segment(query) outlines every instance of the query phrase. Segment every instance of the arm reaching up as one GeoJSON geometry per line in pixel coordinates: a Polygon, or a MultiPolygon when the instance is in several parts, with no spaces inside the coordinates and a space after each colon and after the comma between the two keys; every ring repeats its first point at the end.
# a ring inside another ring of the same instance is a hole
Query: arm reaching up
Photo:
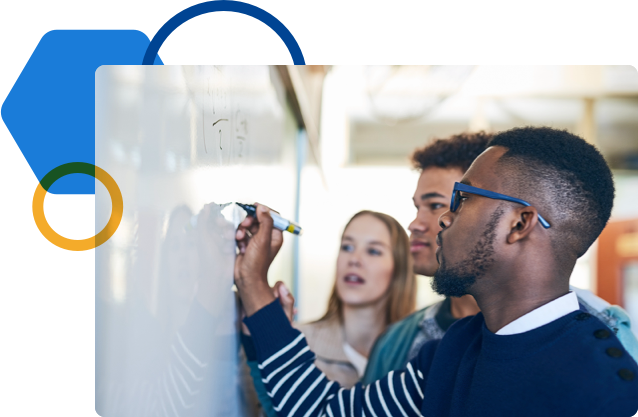
{"type": "Polygon", "coordinates": [[[271,263],[283,243],[283,236],[281,231],[273,228],[273,223],[269,208],[263,205],[256,204],[257,208],[257,218],[247,217],[240,225],[236,233],[236,238],[239,251],[236,257],[235,266],[235,283],[238,289],[246,314],[249,316],[272,302],[275,298],[267,281],[267,273],[271,263]]]}
{"type": "Polygon", "coordinates": [[[438,341],[431,342],[423,348],[419,356],[409,363],[404,371],[390,372],[386,377],[367,386],[358,384],[349,390],[342,389],[336,382],[330,381],[314,366],[315,354],[310,351],[303,335],[292,327],[278,302],[273,302],[244,320],[252,333],[261,375],[275,410],[279,416],[366,416],[419,416],[425,385],[424,375],[420,368],[427,366],[438,341]]]}
{"type": "MultiPolygon", "coordinates": [[[[242,344],[246,353],[246,357],[255,389],[264,414],[269,417],[276,417],[276,413],[273,407],[272,400],[268,395],[267,390],[263,382],[260,370],[258,366],[254,345],[246,324],[242,322],[242,344]]],[[[274,295],[278,298],[283,310],[292,324],[294,313],[294,298],[287,289],[282,281],[278,281],[273,288],[274,295]]]]}
{"type": "Polygon", "coordinates": [[[267,271],[282,242],[281,232],[273,229],[268,207],[258,205],[257,219],[248,218],[240,225],[236,236],[240,252],[235,263],[235,279],[247,316],[244,320],[251,332],[261,375],[276,412],[281,416],[361,416],[363,411],[368,416],[392,415],[397,416],[419,416],[425,383],[424,375],[418,367],[426,365],[436,345],[426,346],[418,357],[408,364],[406,371],[392,372],[383,379],[364,387],[360,384],[346,391],[336,383],[328,380],[314,365],[315,355],[310,351],[303,335],[292,327],[289,320],[267,283],[267,271]]]}

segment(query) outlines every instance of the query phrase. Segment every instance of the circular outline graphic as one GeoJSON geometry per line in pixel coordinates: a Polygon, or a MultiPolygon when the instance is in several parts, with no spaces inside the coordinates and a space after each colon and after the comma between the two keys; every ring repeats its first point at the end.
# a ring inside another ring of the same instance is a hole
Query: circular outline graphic
{"type": "Polygon", "coordinates": [[[121,192],[115,180],[104,170],[92,164],[81,162],[72,162],[58,166],[46,174],[39,183],[34,194],[32,206],[33,215],[36,225],[44,237],[55,245],[63,249],[75,251],[81,251],[93,249],[107,241],[117,230],[123,215],[123,201],[121,192]],[[44,212],[44,200],[50,186],[61,177],[75,173],[79,173],[89,175],[100,181],[108,189],[112,204],[111,216],[105,227],[97,234],[90,238],[80,240],[68,239],[55,232],[47,222],[44,212]]]}
{"type": "MultiPolygon", "coordinates": [[[[245,17],[250,16],[264,21],[269,18],[268,13],[250,4],[229,0],[221,0],[216,1],[206,1],[189,6],[174,15],[163,24],[157,31],[150,42],[142,60],[142,65],[154,65],[155,58],[160,51],[164,40],[169,37],[177,27],[190,19],[193,19],[199,16],[226,14],[230,16],[236,16],[245,17]]],[[[243,19],[248,24],[249,19],[243,19]]],[[[197,65],[203,65],[198,62],[197,65]]],[[[188,63],[179,63],[182,64],[190,64],[188,63]]]]}
{"type": "MultiPolygon", "coordinates": [[[[277,33],[278,42],[274,45],[281,45],[272,51],[272,63],[242,63],[250,65],[306,64],[306,59],[303,53],[303,44],[297,37],[281,20],[262,8],[247,3],[230,0],[218,0],[214,1],[206,1],[192,5],[177,13],[163,24],[152,37],[142,60],[142,65],[154,65],[156,57],[160,52],[165,40],[169,38],[175,29],[184,23],[199,16],[239,16],[249,25],[256,23],[277,33]],[[285,58],[283,53],[284,47],[286,51],[285,58]]],[[[169,63],[169,65],[209,65],[212,63],[191,62],[169,63]]]]}

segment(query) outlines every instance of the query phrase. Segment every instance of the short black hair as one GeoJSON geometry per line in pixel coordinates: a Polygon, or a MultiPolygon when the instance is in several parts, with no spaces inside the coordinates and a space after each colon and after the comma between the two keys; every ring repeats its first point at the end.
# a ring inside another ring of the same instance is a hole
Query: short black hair
{"type": "Polygon", "coordinates": [[[451,136],[444,139],[436,139],[425,147],[415,150],[412,156],[413,167],[422,171],[431,167],[448,168],[458,168],[464,173],[476,158],[479,155],[486,150],[488,142],[493,138],[492,134],[481,131],[477,133],[463,133],[451,136]]]}
{"type": "Polygon", "coordinates": [[[536,209],[549,221],[554,238],[552,242],[559,253],[569,249],[578,257],[582,256],[600,234],[610,218],[615,192],[612,173],[600,152],[585,140],[565,130],[560,130],[547,127],[521,127],[496,134],[487,146],[504,146],[507,150],[496,164],[507,169],[507,174],[502,176],[507,186],[519,194],[522,199],[530,198],[541,204],[536,209]]]}

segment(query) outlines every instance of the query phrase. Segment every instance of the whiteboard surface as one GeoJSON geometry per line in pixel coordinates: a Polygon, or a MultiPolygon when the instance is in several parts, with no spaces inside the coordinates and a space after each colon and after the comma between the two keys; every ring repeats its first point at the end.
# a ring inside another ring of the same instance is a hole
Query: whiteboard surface
{"type": "MultiPolygon", "coordinates": [[[[276,70],[265,66],[224,67],[172,66],[102,66],[96,73],[96,165],[107,171],[118,184],[123,195],[124,213],[120,227],[110,240],[96,249],[96,411],[103,416],[235,416],[254,415],[256,405],[251,381],[241,359],[237,331],[240,319],[233,287],[234,229],[244,214],[233,202],[262,202],[280,211],[284,217],[294,217],[296,173],[295,148],[297,129],[276,70]]],[[[292,245],[288,241],[271,270],[272,280],[292,281],[292,245]]],[[[96,186],[96,231],[102,230],[110,215],[110,198],[103,186],[96,186]]]]}

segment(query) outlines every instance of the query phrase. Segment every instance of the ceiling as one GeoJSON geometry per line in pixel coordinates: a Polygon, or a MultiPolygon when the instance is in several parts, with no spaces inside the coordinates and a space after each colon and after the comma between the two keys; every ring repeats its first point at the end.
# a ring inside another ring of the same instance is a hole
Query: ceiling
{"type": "Polygon", "coordinates": [[[638,72],[632,66],[370,66],[366,67],[336,66],[331,69],[324,84],[324,96],[340,102],[343,115],[336,115],[332,109],[329,116],[346,118],[348,151],[347,163],[368,165],[373,164],[392,165],[407,164],[409,155],[417,147],[423,146],[433,139],[464,131],[488,130],[497,131],[523,125],[544,125],[574,131],[597,145],[613,167],[617,169],[638,169],[638,72]]]}

